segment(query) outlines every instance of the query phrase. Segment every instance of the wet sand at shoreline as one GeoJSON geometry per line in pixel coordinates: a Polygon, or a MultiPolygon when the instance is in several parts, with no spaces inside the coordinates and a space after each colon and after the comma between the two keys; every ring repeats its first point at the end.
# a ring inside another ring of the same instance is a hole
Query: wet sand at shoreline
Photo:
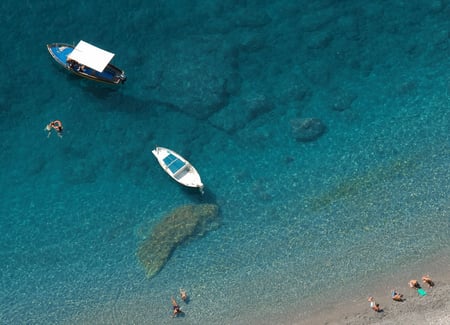
{"type": "MultiPolygon", "coordinates": [[[[333,305],[326,308],[321,308],[314,312],[314,315],[301,319],[292,319],[288,324],[314,324],[335,325],[378,324],[382,325],[399,324],[450,324],[450,275],[449,271],[450,267],[448,252],[421,262],[422,268],[428,270],[433,269],[433,280],[436,286],[429,288],[426,284],[422,284],[421,277],[426,271],[421,274],[405,269],[405,272],[382,279],[378,284],[374,284],[373,290],[364,295],[365,289],[350,299],[340,301],[333,305]],[[409,279],[417,279],[427,293],[424,297],[419,296],[416,290],[408,287],[409,279]],[[373,296],[383,311],[377,313],[371,309],[367,300],[369,296],[373,296]],[[404,302],[393,301],[390,296],[391,288],[404,295],[404,302]]],[[[419,266],[415,266],[416,271],[419,266]]]]}
{"type": "Polygon", "coordinates": [[[365,324],[450,324],[450,302],[448,298],[450,290],[450,283],[437,282],[433,289],[427,289],[427,296],[423,297],[418,296],[416,292],[412,292],[405,291],[405,301],[401,302],[394,302],[386,295],[376,300],[384,310],[378,313],[373,311],[369,308],[369,303],[363,299],[350,306],[340,306],[341,304],[335,305],[338,310],[322,311],[317,315],[303,321],[294,321],[293,324],[325,324],[329,325],[346,324],[350,325],[365,324]]]}
{"type": "MultiPolygon", "coordinates": [[[[386,308],[386,315],[382,315],[382,319],[378,320],[378,315],[374,316],[364,317],[363,320],[368,320],[367,324],[371,322],[382,324],[449,324],[450,322],[450,304],[448,300],[450,286],[448,283],[444,285],[440,282],[440,286],[427,291],[428,293],[426,297],[419,297],[414,291],[414,297],[402,303],[394,303],[386,308]]],[[[354,324],[359,323],[360,318],[359,317],[355,319],[354,324]]]]}

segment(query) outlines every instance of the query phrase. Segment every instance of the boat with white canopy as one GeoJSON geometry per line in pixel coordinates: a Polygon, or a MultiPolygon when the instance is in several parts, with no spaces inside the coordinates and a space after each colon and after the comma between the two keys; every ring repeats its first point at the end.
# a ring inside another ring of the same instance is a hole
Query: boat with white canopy
{"type": "Polygon", "coordinates": [[[48,44],[47,47],[49,52],[58,64],[75,74],[82,77],[111,84],[120,84],[126,82],[126,77],[125,72],[110,63],[115,54],[107,51],[106,51],[82,40],[75,46],[64,43],[56,43],[48,44]]]}

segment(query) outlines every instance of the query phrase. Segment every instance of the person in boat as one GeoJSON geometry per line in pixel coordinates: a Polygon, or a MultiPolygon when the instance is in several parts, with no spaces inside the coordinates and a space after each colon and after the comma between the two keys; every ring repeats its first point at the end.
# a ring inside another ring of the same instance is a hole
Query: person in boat
{"type": "Polygon", "coordinates": [[[186,302],[188,301],[188,297],[187,293],[184,289],[180,288],[180,296],[183,301],[186,302]]]}
{"type": "Polygon", "coordinates": [[[416,289],[420,289],[420,285],[418,281],[414,279],[412,280],[410,280],[409,283],[409,287],[412,288],[416,289]]]}
{"type": "Polygon", "coordinates": [[[391,294],[392,299],[395,301],[401,301],[399,302],[403,301],[403,294],[401,294],[395,291],[395,289],[392,289],[391,294]]]}
{"type": "Polygon", "coordinates": [[[76,61],[72,59],[67,59],[67,61],[66,61],[70,69],[75,70],[79,72],[84,72],[85,70],[85,66],[80,64],[76,61]]]}
{"type": "Polygon", "coordinates": [[[48,124],[47,125],[45,129],[48,133],[47,137],[50,137],[52,130],[56,130],[55,131],[60,138],[62,138],[63,127],[61,121],[57,120],[53,121],[48,124]]]}
{"type": "Polygon", "coordinates": [[[382,310],[380,306],[375,301],[373,297],[369,297],[368,301],[370,302],[370,308],[377,312],[381,312],[382,310]]]}
{"type": "Polygon", "coordinates": [[[429,289],[430,288],[434,286],[434,283],[429,275],[425,275],[423,276],[422,277],[422,282],[428,285],[429,289]]]}
{"type": "Polygon", "coordinates": [[[74,69],[76,64],[78,63],[75,60],[71,59],[68,58],[66,61],[67,65],[68,63],[69,68],[74,69]]]}
{"type": "Polygon", "coordinates": [[[171,301],[173,309],[173,312],[172,317],[177,317],[179,315],[184,314],[184,313],[181,309],[174,297],[171,297],[171,301]]]}

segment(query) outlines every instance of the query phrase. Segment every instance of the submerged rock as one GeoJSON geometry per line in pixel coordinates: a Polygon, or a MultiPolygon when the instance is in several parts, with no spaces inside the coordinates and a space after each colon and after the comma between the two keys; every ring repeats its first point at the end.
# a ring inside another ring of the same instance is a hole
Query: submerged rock
{"type": "Polygon", "coordinates": [[[351,108],[353,103],[357,98],[357,95],[342,89],[337,89],[332,93],[332,97],[330,105],[332,110],[340,112],[347,110],[351,108]]]}
{"type": "Polygon", "coordinates": [[[152,76],[149,83],[144,86],[143,92],[148,95],[150,100],[165,104],[195,118],[205,119],[227,105],[229,95],[227,85],[235,83],[232,65],[232,57],[227,56],[228,52],[222,48],[223,39],[205,38],[197,40],[196,46],[192,46],[192,41],[178,42],[158,51],[156,58],[150,62],[146,69],[150,71],[160,71],[156,75],[152,76]]]}
{"type": "Polygon", "coordinates": [[[312,141],[318,138],[326,131],[326,127],[324,123],[320,119],[314,118],[299,118],[291,120],[291,127],[293,135],[297,141],[307,142],[312,141]]]}
{"type": "Polygon", "coordinates": [[[235,100],[220,111],[209,118],[209,122],[216,127],[222,129],[231,135],[241,129],[245,128],[248,124],[268,113],[275,108],[271,99],[269,99],[266,95],[259,93],[250,93],[235,100]]]}
{"type": "Polygon", "coordinates": [[[143,265],[149,278],[155,276],[164,266],[170,257],[173,251],[181,244],[191,238],[204,235],[208,231],[217,228],[218,224],[218,206],[213,204],[202,204],[198,205],[187,205],[179,207],[169,213],[154,227],[146,240],[142,242],[137,251],[137,256],[139,260],[143,265]]]}

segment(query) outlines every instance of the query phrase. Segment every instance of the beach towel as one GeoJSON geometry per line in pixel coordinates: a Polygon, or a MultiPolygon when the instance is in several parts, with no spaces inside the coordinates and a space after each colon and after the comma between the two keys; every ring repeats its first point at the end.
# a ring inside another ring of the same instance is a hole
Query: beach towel
{"type": "Polygon", "coordinates": [[[426,296],[427,294],[425,290],[421,288],[417,290],[417,291],[420,297],[421,296],[426,296]]]}

